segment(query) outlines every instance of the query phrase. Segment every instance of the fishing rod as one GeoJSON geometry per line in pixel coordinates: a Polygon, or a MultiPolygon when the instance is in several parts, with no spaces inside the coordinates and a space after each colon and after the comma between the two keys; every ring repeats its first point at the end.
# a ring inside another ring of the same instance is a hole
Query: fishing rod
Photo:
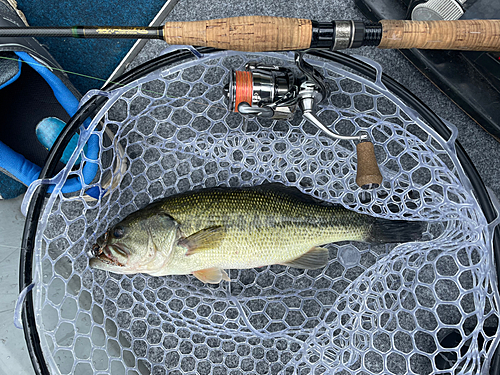
{"type": "Polygon", "coordinates": [[[407,49],[411,48],[453,50],[500,51],[500,20],[411,21],[407,20],[383,20],[378,23],[366,23],[362,21],[344,20],[325,22],[303,19],[262,16],[245,16],[231,18],[186,22],[168,22],[159,27],[87,26],[59,27],[26,27],[0,28],[0,37],[59,37],[94,38],[161,39],[170,44],[182,44],[232,50],[258,52],[318,48],[338,50],[368,46],[377,46],[384,49],[407,49]]]}

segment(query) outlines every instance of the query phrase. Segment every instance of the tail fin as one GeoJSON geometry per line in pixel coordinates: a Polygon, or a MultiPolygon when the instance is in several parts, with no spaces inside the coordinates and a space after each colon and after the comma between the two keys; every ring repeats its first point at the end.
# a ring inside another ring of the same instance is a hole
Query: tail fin
{"type": "Polygon", "coordinates": [[[379,218],[375,218],[370,228],[366,241],[372,243],[401,243],[421,240],[424,231],[426,227],[426,222],[418,221],[391,220],[379,218]]]}

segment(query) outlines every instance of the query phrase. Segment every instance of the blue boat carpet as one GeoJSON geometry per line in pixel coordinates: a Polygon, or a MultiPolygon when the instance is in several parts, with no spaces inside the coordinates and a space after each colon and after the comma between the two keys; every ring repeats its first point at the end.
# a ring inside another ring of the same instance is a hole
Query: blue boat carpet
{"type": "MultiPolygon", "coordinates": [[[[104,1],[88,0],[17,0],[18,8],[25,13],[29,26],[67,26],[82,25],[105,26],[147,26],[163,6],[166,0],[108,0],[104,1]]],[[[134,44],[136,40],[116,39],[112,40],[102,39],[45,38],[37,38],[49,51],[65,70],[78,73],[82,75],[69,74],[69,78],[78,90],[83,94],[91,89],[100,88],[105,81],[85,77],[81,75],[96,77],[106,80],[134,44]]]]}

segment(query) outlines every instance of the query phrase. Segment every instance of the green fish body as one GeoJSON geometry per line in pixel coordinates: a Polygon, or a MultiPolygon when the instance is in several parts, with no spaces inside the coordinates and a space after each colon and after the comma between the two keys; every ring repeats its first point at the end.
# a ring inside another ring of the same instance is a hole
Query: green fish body
{"type": "Polygon", "coordinates": [[[403,242],[416,239],[421,235],[421,223],[393,221],[378,219],[340,207],[322,204],[291,189],[278,188],[274,185],[249,188],[223,188],[202,190],[169,197],[131,215],[111,229],[98,242],[99,256],[91,260],[91,266],[119,273],[135,273],[142,272],[157,276],[193,274],[204,282],[217,283],[222,279],[229,280],[223,269],[244,269],[279,264],[305,269],[323,268],[328,262],[328,250],[319,246],[330,243],[344,241],[387,242],[403,242]],[[405,234],[401,234],[401,229],[406,226],[405,234]],[[154,260],[144,264],[149,258],[154,260]]]}

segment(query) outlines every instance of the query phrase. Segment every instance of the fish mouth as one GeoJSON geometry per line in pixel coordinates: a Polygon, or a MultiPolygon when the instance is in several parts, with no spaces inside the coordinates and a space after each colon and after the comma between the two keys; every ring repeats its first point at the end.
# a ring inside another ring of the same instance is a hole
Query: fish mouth
{"type": "Polygon", "coordinates": [[[92,248],[92,254],[95,259],[100,261],[106,264],[120,267],[124,267],[126,266],[122,259],[123,259],[127,260],[130,254],[122,244],[116,243],[114,244],[108,244],[103,246],[99,246],[99,244],[95,244],[92,248]],[[118,256],[121,258],[123,258],[119,260],[118,256]]]}

